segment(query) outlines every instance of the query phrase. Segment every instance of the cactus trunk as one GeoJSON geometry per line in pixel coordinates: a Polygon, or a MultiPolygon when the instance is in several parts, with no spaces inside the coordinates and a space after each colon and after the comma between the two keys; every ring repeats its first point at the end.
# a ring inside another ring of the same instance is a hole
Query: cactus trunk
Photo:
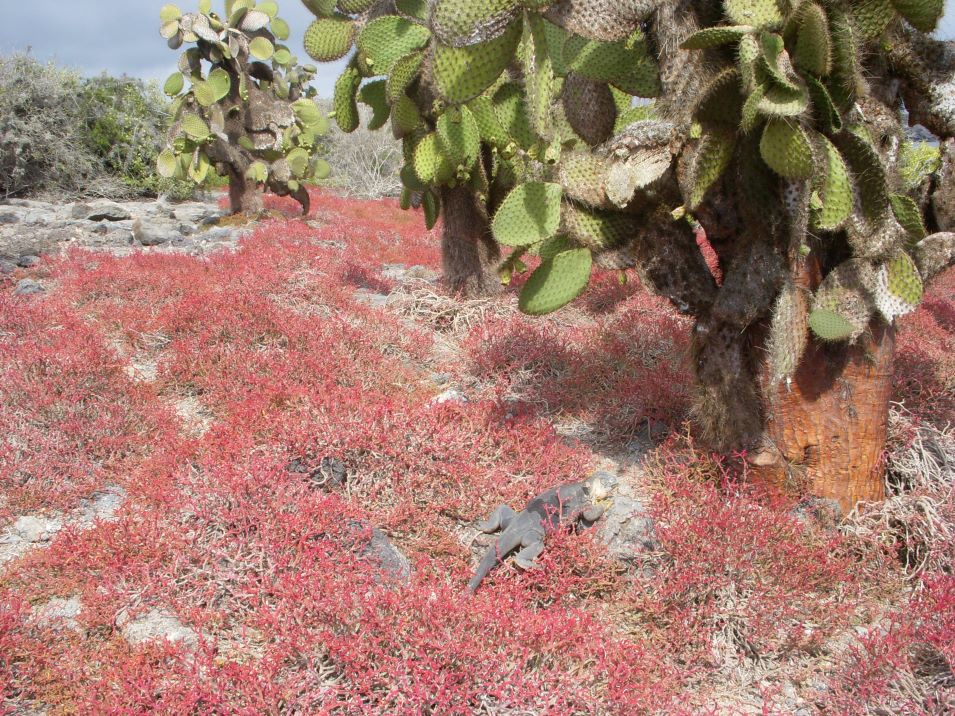
{"type": "Polygon", "coordinates": [[[453,291],[473,296],[500,291],[500,282],[490,265],[501,256],[499,250],[493,240],[487,215],[481,208],[474,194],[468,187],[460,186],[454,188],[444,187],[440,190],[444,221],[442,239],[443,268],[445,280],[453,291]]]}
{"type": "Polygon", "coordinates": [[[243,175],[230,170],[229,175],[229,188],[230,210],[233,215],[241,213],[252,214],[262,211],[263,207],[263,193],[261,187],[253,180],[247,178],[243,175]]]}
{"type": "Polygon", "coordinates": [[[754,457],[756,477],[778,486],[800,489],[816,496],[837,501],[846,514],[860,501],[878,501],[884,499],[884,455],[892,381],[895,344],[894,328],[872,322],[870,333],[855,345],[811,343],[790,385],[767,388],[766,436],[771,447],[754,457]]]}

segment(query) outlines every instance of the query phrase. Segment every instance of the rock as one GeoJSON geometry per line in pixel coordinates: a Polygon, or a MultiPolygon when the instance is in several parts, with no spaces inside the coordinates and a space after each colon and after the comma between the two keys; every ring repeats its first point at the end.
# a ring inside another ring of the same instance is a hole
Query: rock
{"type": "Polygon", "coordinates": [[[37,609],[36,618],[40,625],[56,629],[71,629],[77,631],[83,631],[76,619],[82,611],[82,603],[79,597],[75,596],[68,599],[54,598],[37,609]]]}
{"type": "Polygon", "coordinates": [[[178,226],[178,231],[184,236],[189,236],[195,233],[196,229],[192,224],[184,223],[180,223],[178,226]]]}
{"type": "Polygon", "coordinates": [[[95,222],[104,221],[119,221],[130,219],[131,215],[127,209],[120,205],[112,202],[95,202],[91,204],[78,204],[74,206],[71,215],[73,218],[82,219],[95,222]]]}
{"type": "Polygon", "coordinates": [[[17,284],[14,290],[14,294],[20,296],[43,294],[46,290],[43,285],[36,281],[31,279],[22,279],[17,284]]]}
{"type": "Polygon", "coordinates": [[[215,207],[205,204],[188,203],[177,206],[171,211],[171,216],[178,221],[188,223],[192,225],[204,223],[207,219],[218,219],[221,215],[215,207]]]}
{"type": "Polygon", "coordinates": [[[0,215],[0,225],[5,225],[16,224],[20,222],[20,216],[12,212],[2,212],[0,215]]]}
{"type": "Polygon", "coordinates": [[[133,224],[132,233],[136,241],[143,246],[158,246],[164,244],[170,243],[182,238],[181,234],[174,229],[153,224],[144,224],[140,219],[136,219],[133,224]]]}
{"type": "Polygon", "coordinates": [[[322,458],[319,467],[310,473],[310,481],[314,486],[323,487],[340,487],[344,485],[347,479],[347,469],[344,463],[336,457],[327,456],[322,458]]]}
{"type": "Polygon", "coordinates": [[[452,376],[447,373],[440,373],[436,372],[430,374],[429,378],[434,384],[440,387],[444,386],[450,383],[452,376]]]}
{"type": "Polygon", "coordinates": [[[365,289],[357,289],[354,294],[355,298],[358,302],[363,303],[375,308],[383,308],[389,304],[390,296],[386,294],[378,293],[365,289]]]}
{"type": "Polygon", "coordinates": [[[17,266],[12,262],[6,260],[0,259],[0,275],[10,275],[16,270],[17,266]]]}
{"type": "Polygon", "coordinates": [[[17,262],[17,266],[23,268],[30,268],[40,263],[40,258],[35,255],[24,255],[19,258],[17,262]]]}
{"type": "MultiPolygon", "coordinates": [[[[370,539],[361,551],[361,556],[372,562],[381,570],[383,577],[405,584],[410,582],[412,572],[410,562],[407,557],[398,550],[382,530],[359,521],[352,521],[349,526],[353,529],[367,533],[370,529],[370,539]]],[[[376,579],[379,583],[383,580],[376,579]]]]}
{"type": "Polygon", "coordinates": [[[654,522],[644,504],[640,501],[627,496],[619,495],[614,497],[611,507],[597,525],[600,537],[606,544],[611,555],[623,561],[633,561],[641,555],[657,551],[659,547],[655,532],[654,522]]]}
{"type": "Polygon", "coordinates": [[[49,541],[62,527],[61,521],[37,516],[25,516],[18,519],[12,526],[12,533],[22,541],[33,544],[49,541]]]}
{"type": "Polygon", "coordinates": [[[226,227],[215,227],[196,234],[196,239],[205,242],[225,242],[234,243],[241,237],[245,235],[245,232],[226,227]]]}
{"type": "Polygon", "coordinates": [[[843,518],[842,508],[838,501],[831,499],[809,496],[803,500],[790,511],[791,515],[800,522],[804,524],[814,523],[827,530],[833,530],[837,529],[843,518]]]}
{"type": "Polygon", "coordinates": [[[165,640],[172,643],[181,642],[189,648],[194,649],[198,644],[198,636],[195,631],[187,627],[172,613],[164,610],[154,609],[132,620],[124,610],[116,617],[116,624],[120,629],[123,636],[128,643],[135,646],[147,642],[165,640]]]}
{"type": "Polygon", "coordinates": [[[429,401],[430,406],[440,405],[448,403],[453,403],[464,404],[468,402],[467,396],[459,390],[454,388],[450,388],[429,401]]]}
{"type": "Polygon", "coordinates": [[[395,281],[399,283],[403,283],[411,279],[420,279],[428,281],[436,281],[439,275],[433,270],[427,267],[419,265],[414,265],[409,267],[403,264],[387,264],[382,267],[381,274],[383,278],[395,281]]]}

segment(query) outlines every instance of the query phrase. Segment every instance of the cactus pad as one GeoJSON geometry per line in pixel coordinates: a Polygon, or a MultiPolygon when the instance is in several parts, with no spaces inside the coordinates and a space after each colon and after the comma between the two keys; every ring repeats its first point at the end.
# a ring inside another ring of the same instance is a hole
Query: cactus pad
{"type": "Polygon", "coordinates": [[[504,246],[521,247],[530,246],[555,235],[560,225],[562,188],[559,184],[536,182],[528,182],[518,186],[509,193],[494,216],[492,223],[492,232],[496,241],[504,246]]]}
{"type": "Polygon", "coordinates": [[[822,206],[814,213],[814,224],[817,228],[831,231],[840,228],[852,212],[853,206],[853,187],[845,163],[837,149],[825,138],[818,134],[818,145],[826,160],[826,170],[818,189],[822,206]]]}
{"type": "Polygon", "coordinates": [[[760,154],[767,165],[782,177],[794,180],[811,178],[813,172],[813,157],[811,145],[805,129],[798,125],[791,124],[783,120],[771,120],[765,127],[760,144],[760,154]]]}
{"type": "Polygon", "coordinates": [[[877,286],[872,293],[876,306],[887,322],[892,322],[896,317],[908,314],[915,310],[921,301],[923,294],[923,283],[917,267],[911,257],[904,252],[879,267],[877,274],[877,286]]]}
{"type": "Polygon", "coordinates": [[[430,39],[431,33],[426,27],[395,15],[386,15],[370,22],[362,30],[358,36],[356,44],[365,57],[373,73],[377,75],[386,75],[390,73],[395,63],[404,56],[425,46],[430,39]]]}
{"type": "Polygon", "coordinates": [[[483,0],[477,3],[470,0],[435,0],[431,17],[431,27],[439,41],[447,46],[459,47],[481,43],[500,35],[516,14],[520,3],[516,0],[483,0]]]}
{"type": "Polygon", "coordinates": [[[796,66],[819,77],[825,77],[830,73],[832,66],[832,53],[831,40],[827,15],[823,8],[814,2],[806,2],[799,8],[799,27],[796,47],[793,60],[796,66]]]}
{"type": "Polygon", "coordinates": [[[700,204],[706,193],[720,178],[730,163],[736,142],[735,133],[728,131],[721,131],[717,130],[705,133],[701,139],[694,163],[693,176],[693,187],[689,202],[689,207],[692,211],[700,204]]]}
{"type": "Polygon", "coordinates": [[[469,168],[474,164],[478,157],[480,150],[480,130],[472,113],[466,106],[459,109],[446,111],[438,120],[437,125],[438,145],[442,153],[450,159],[453,164],[469,168]]]}
{"type": "Polygon", "coordinates": [[[306,30],[304,38],[304,46],[307,53],[310,57],[318,62],[326,62],[336,60],[346,55],[351,49],[355,31],[354,23],[346,18],[339,17],[319,18],[312,22],[306,30]]]}
{"type": "Polygon", "coordinates": [[[455,104],[465,103],[481,94],[497,80],[511,61],[521,37],[522,28],[520,23],[512,23],[502,35],[486,43],[465,47],[457,48],[435,43],[433,51],[433,71],[436,87],[440,95],[449,102],[455,104]]]}
{"type": "Polygon", "coordinates": [[[747,25],[759,28],[773,29],[782,25],[783,17],[778,0],[725,0],[724,7],[727,16],[735,25],[747,25]]]}
{"type": "Polygon", "coordinates": [[[531,315],[543,315],[555,311],[569,303],[583,293],[589,282],[593,259],[590,251],[586,249],[571,249],[557,254],[551,259],[543,261],[536,271],[530,277],[521,292],[519,303],[520,310],[531,315]]]}

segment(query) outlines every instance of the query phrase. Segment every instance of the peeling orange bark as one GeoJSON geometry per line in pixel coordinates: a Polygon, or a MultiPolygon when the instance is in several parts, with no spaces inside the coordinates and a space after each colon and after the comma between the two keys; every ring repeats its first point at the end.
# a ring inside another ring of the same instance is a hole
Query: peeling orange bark
{"type": "Polygon", "coordinates": [[[855,346],[825,345],[812,341],[791,384],[767,389],[766,422],[767,449],[753,462],[756,477],[781,487],[804,490],[816,496],[837,500],[846,514],[860,501],[884,500],[884,459],[892,381],[895,344],[894,328],[874,323],[868,335],[855,346]]]}

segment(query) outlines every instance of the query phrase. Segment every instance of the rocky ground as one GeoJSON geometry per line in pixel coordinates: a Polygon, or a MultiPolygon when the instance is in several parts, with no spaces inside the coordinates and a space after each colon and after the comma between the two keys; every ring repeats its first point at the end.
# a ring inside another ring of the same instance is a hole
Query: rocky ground
{"type": "Polygon", "coordinates": [[[102,200],[59,204],[39,200],[11,199],[0,201],[0,273],[10,274],[17,268],[28,268],[37,263],[41,255],[60,253],[75,247],[104,251],[120,256],[141,250],[202,255],[215,250],[234,246],[248,232],[245,228],[216,225],[223,216],[215,199],[174,203],[162,199],[119,202],[102,200]]]}

